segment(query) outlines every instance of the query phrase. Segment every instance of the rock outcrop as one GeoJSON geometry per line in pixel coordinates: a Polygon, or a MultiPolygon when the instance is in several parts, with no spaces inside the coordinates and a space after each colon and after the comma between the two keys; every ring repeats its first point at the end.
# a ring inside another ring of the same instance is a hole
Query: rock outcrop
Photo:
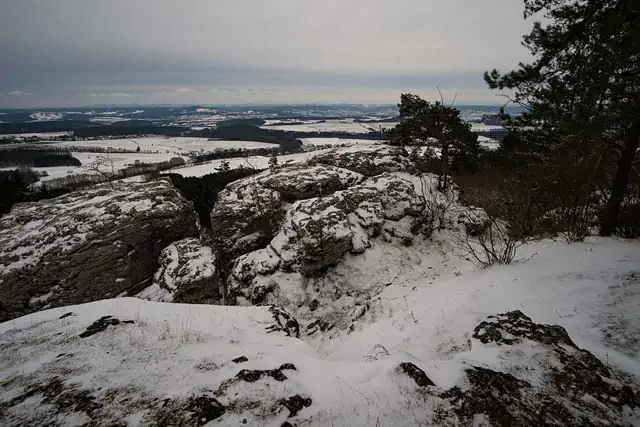
{"type": "Polygon", "coordinates": [[[359,184],[326,196],[297,201],[289,206],[278,232],[266,247],[239,257],[235,263],[230,280],[230,288],[236,296],[258,304],[264,295],[265,284],[251,282],[256,276],[273,273],[276,269],[298,272],[307,277],[318,275],[337,263],[348,253],[361,253],[371,246],[371,239],[383,233],[388,240],[397,238],[404,244],[410,244],[413,238],[411,231],[414,218],[419,216],[424,208],[424,201],[417,194],[411,182],[391,174],[384,174],[366,180],[359,184]]]}
{"type": "Polygon", "coordinates": [[[275,173],[267,172],[231,183],[219,195],[211,216],[213,232],[221,250],[231,259],[260,248],[264,248],[275,235],[284,216],[283,203],[331,194],[336,191],[344,189],[363,180],[363,176],[348,170],[327,166],[318,166],[306,167],[287,167],[275,173]]]}
{"type": "Polygon", "coordinates": [[[317,164],[330,165],[354,171],[366,176],[371,177],[387,172],[410,172],[415,170],[416,165],[407,156],[400,153],[398,148],[381,145],[380,146],[360,147],[356,150],[335,150],[330,152],[317,155],[311,158],[309,164],[317,164]]]}
{"type": "Polygon", "coordinates": [[[116,182],[78,191],[49,200],[15,205],[11,213],[0,218],[0,322],[41,309],[85,302],[126,294],[135,294],[149,285],[158,266],[158,257],[163,249],[172,242],[200,234],[197,218],[191,203],[184,199],[167,180],[138,183],[116,182]]]}
{"type": "Polygon", "coordinates": [[[435,401],[439,401],[434,413],[434,421],[439,425],[475,425],[482,420],[481,425],[492,426],[626,426],[624,408],[637,408],[640,404],[638,392],[634,385],[628,384],[590,352],[578,347],[561,326],[537,324],[519,310],[488,317],[474,329],[473,337],[478,340],[474,345],[484,347],[489,351],[497,351],[495,360],[500,366],[498,370],[483,366],[470,366],[464,370],[467,384],[446,390],[438,389],[421,369],[412,364],[404,363],[398,368],[412,378],[435,401]]]}
{"type": "Polygon", "coordinates": [[[214,258],[211,248],[203,245],[199,239],[188,238],[173,243],[164,249],[159,258],[160,267],[155,274],[152,286],[145,289],[136,296],[140,298],[156,301],[184,303],[218,303],[220,299],[219,291],[214,278],[214,258]]]}

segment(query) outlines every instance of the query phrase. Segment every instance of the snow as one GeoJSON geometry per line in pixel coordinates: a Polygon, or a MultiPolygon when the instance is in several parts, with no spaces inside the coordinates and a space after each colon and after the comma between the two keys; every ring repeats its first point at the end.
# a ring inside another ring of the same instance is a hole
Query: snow
{"type": "Polygon", "coordinates": [[[50,112],[35,112],[30,115],[30,118],[34,121],[48,121],[59,120],[63,118],[64,114],[60,113],[50,112]]]}
{"type": "Polygon", "coordinates": [[[503,126],[497,125],[488,125],[483,123],[479,123],[473,122],[475,123],[471,123],[471,127],[472,131],[478,132],[479,131],[495,131],[504,130],[503,126]]]}
{"type": "Polygon", "coordinates": [[[396,123],[360,123],[356,122],[352,119],[346,119],[342,120],[328,120],[320,122],[316,122],[300,124],[279,124],[267,126],[267,125],[260,126],[265,129],[298,132],[337,132],[360,133],[368,133],[372,130],[378,130],[382,127],[393,127],[396,123]]]}
{"type": "MultiPolygon", "coordinates": [[[[538,323],[562,324],[576,343],[616,368],[640,379],[640,327],[638,294],[640,263],[640,242],[592,237],[584,243],[570,244],[548,240],[524,246],[515,264],[479,270],[448,252],[449,262],[436,250],[422,258],[388,258],[389,275],[396,274],[352,331],[328,339],[318,338],[302,340],[264,332],[273,321],[266,307],[230,307],[158,303],[129,298],[114,299],[40,312],[0,324],[0,342],[3,347],[19,345],[21,349],[0,361],[1,378],[25,377],[47,379],[53,366],[66,366],[68,379],[92,390],[98,397],[114,389],[141,389],[163,399],[215,389],[242,369],[271,369],[290,361],[298,370],[285,372],[290,382],[279,383],[268,380],[230,389],[244,398],[268,402],[283,394],[304,393],[312,398],[312,405],[302,410],[296,419],[306,421],[303,425],[422,425],[430,416],[428,407],[413,394],[409,381],[394,372],[399,362],[410,361],[420,366],[437,385],[446,388],[460,383],[462,369],[472,363],[498,370],[508,370],[494,348],[482,345],[468,336],[475,326],[488,315],[518,308],[538,323]],[[136,323],[114,326],[87,339],[76,338],[88,325],[104,314],[136,323]],[[54,360],[69,348],[74,352],[67,362],[54,360]],[[229,361],[244,354],[250,361],[240,366],[229,361]],[[69,311],[75,315],[58,319],[69,311]],[[430,263],[438,274],[426,268],[430,263]],[[632,340],[621,340],[625,334],[632,340]]],[[[250,415],[230,412],[217,421],[222,425],[233,425],[248,417],[250,426],[263,423],[250,415]]],[[[379,258],[368,251],[362,257],[352,257],[363,266],[380,272],[379,258]]],[[[535,361],[535,346],[519,355],[522,365],[535,361]]],[[[9,385],[0,389],[0,398],[5,401],[17,391],[9,385]]],[[[280,413],[271,425],[280,425],[287,417],[280,413]]],[[[134,421],[142,419],[132,410],[127,419],[134,421]]],[[[25,404],[12,411],[30,410],[25,404]]]]}
{"type": "Polygon", "coordinates": [[[276,145],[262,142],[250,141],[210,140],[206,138],[188,137],[148,137],[144,138],[135,138],[115,139],[76,141],[60,142],[60,146],[75,147],[97,147],[134,150],[140,147],[141,151],[148,151],[178,155],[184,155],[195,152],[208,152],[225,149],[247,149],[270,148],[277,148],[276,145]]]}
{"type": "Polygon", "coordinates": [[[329,145],[334,146],[353,146],[372,145],[379,144],[381,141],[362,139],[353,139],[331,138],[303,138],[301,140],[304,146],[308,146],[312,147],[329,145]]]}
{"type": "MultiPolygon", "coordinates": [[[[179,174],[185,177],[197,177],[213,173],[218,172],[225,159],[228,163],[230,168],[233,169],[244,167],[246,168],[265,169],[269,167],[269,162],[270,158],[266,156],[250,156],[248,157],[243,157],[224,159],[220,159],[197,165],[173,169],[167,172],[179,174]]],[[[321,150],[277,156],[279,165],[290,164],[302,164],[306,162],[312,157],[320,153],[328,152],[331,150],[321,150]]]]}

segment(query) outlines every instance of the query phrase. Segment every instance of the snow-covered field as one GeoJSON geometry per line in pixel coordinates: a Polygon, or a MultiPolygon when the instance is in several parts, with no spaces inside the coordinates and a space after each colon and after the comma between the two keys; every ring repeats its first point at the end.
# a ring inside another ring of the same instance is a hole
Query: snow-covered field
{"type": "MultiPolygon", "coordinates": [[[[380,145],[380,141],[342,139],[336,138],[308,138],[303,140],[303,145],[311,148],[328,145],[334,145],[338,148],[328,148],[316,149],[299,153],[283,155],[277,156],[279,165],[300,164],[304,163],[316,155],[327,153],[335,149],[341,152],[349,152],[374,150],[380,145]]],[[[270,157],[264,156],[250,156],[248,157],[242,157],[216,160],[202,164],[178,168],[170,170],[169,172],[179,174],[185,177],[196,177],[205,175],[211,173],[217,172],[225,160],[229,163],[229,167],[232,169],[244,167],[249,167],[257,169],[265,169],[269,167],[269,163],[270,157]]]]}
{"type": "Polygon", "coordinates": [[[231,149],[247,149],[270,148],[278,147],[275,145],[262,142],[250,141],[210,140],[206,138],[184,137],[150,137],[146,138],[136,138],[116,139],[94,140],[61,142],[55,145],[67,146],[86,147],[97,147],[136,150],[139,146],[142,151],[155,151],[163,153],[172,153],[178,155],[185,155],[194,152],[211,152],[216,150],[231,149]]]}
{"type": "MultiPolygon", "coordinates": [[[[386,259],[392,279],[369,309],[376,315],[362,317],[352,329],[330,339],[299,339],[265,331],[274,321],[267,307],[229,307],[148,302],[132,298],[113,299],[41,312],[0,324],[0,379],[0,399],[6,402],[21,395],[29,384],[49,384],[62,375],[66,392],[80,400],[61,414],[41,402],[48,389],[25,399],[6,410],[14,418],[54,420],[63,425],[79,425],[91,421],[83,411],[81,389],[90,390],[90,396],[105,405],[93,410],[125,420],[128,424],[151,423],[147,407],[152,404],[171,412],[181,397],[214,395],[223,405],[233,408],[208,425],[258,425],[279,426],[286,421],[305,426],[435,426],[433,405],[397,367],[400,362],[413,362],[442,390],[463,383],[464,371],[470,364],[523,375],[538,364],[539,346],[525,344],[506,354],[504,346],[484,344],[470,336],[474,327],[488,315],[519,309],[536,322],[565,326],[573,342],[592,352],[611,367],[640,380],[640,242],[595,238],[577,244],[545,241],[522,247],[516,264],[477,270],[464,260],[432,246],[430,256],[386,259]],[[242,369],[273,370],[287,362],[294,365],[278,370],[284,381],[266,377],[252,382],[234,379],[242,369]],[[311,399],[293,418],[277,403],[295,393],[311,399]],[[87,337],[81,336],[94,321],[108,315],[124,322],[87,337]],[[231,361],[242,355],[247,360],[239,365],[231,361]]],[[[380,270],[379,259],[366,254],[350,262],[380,270]]],[[[627,421],[638,426],[639,419],[627,421]]]]}
{"type": "MultiPolygon", "coordinates": [[[[185,177],[197,177],[217,172],[220,168],[225,160],[228,162],[230,168],[233,169],[244,167],[259,169],[265,169],[269,167],[269,162],[270,158],[265,156],[251,156],[249,157],[242,157],[216,160],[202,164],[178,168],[169,170],[168,172],[179,174],[185,177]]],[[[292,164],[300,164],[305,162],[315,155],[330,151],[329,148],[324,150],[320,150],[277,156],[279,165],[292,164]]]]}
{"type": "Polygon", "coordinates": [[[265,125],[260,127],[265,129],[302,132],[338,132],[361,133],[367,133],[371,131],[371,129],[378,130],[382,127],[387,128],[393,127],[398,123],[358,123],[351,119],[345,119],[343,120],[327,120],[319,123],[317,122],[301,124],[278,124],[269,126],[265,125]]]}
{"type": "Polygon", "coordinates": [[[479,131],[496,131],[505,129],[501,126],[497,125],[489,125],[481,123],[479,123],[473,122],[475,123],[471,123],[471,127],[472,131],[478,132],[479,131]]]}
{"type": "MultiPolygon", "coordinates": [[[[267,129],[287,131],[308,132],[338,132],[361,133],[367,133],[372,130],[379,130],[382,128],[392,128],[398,124],[397,122],[371,123],[360,123],[356,122],[352,119],[346,119],[342,120],[327,120],[323,122],[315,122],[300,124],[286,124],[264,125],[260,127],[267,129]]],[[[487,125],[480,123],[471,123],[472,132],[502,130],[502,126],[492,125],[487,125]]]]}
{"type": "Polygon", "coordinates": [[[323,146],[327,145],[344,146],[360,146],[380,144],[382,142],[377,140],[357,139],[352,139],[330,138],[303,138],[301,140],[304,146],[323,146]]]}
{"type": "MultiPolygon", "coordinates": [[[[165,153],[163,152],[155,154],[139,153],[99,153],[71,152],[71,155],[79,160],[83,164],[79,166],[38,167],[30,167],[37,172],[44,172],[48,175],[40,177],[40,183],[54,179],[76,174],[92,174],[96,172],[90,170],[91,165],[100,159],[106,159],[100,169],[105,172],[110,172],[112,162],[115,171],[131,166],[137,161],[141,163],[158,163],[170,160],[175,157],[184,157],[174,153],[165,153]]],[[[6,167],[1,169],[8,170],[15,169],[15,167],[6,167]]]]}

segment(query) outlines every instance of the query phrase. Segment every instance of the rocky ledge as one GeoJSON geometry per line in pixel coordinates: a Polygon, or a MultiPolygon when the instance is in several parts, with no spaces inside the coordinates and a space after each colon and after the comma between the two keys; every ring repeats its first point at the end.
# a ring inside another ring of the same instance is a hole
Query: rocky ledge
{"type": "Polygon", "coordinates": [[[11,212],[0,219],[0,322],[41,309],[85,302],[127,294],[134,294],[149,286],[158,266],[158,257],[163,249],[172,242],[188,237],[199,236],[199,227],[193,207],[167,180],[139,183],[116,182],[78,191],[52,199],[16,205],[11,212]]]}

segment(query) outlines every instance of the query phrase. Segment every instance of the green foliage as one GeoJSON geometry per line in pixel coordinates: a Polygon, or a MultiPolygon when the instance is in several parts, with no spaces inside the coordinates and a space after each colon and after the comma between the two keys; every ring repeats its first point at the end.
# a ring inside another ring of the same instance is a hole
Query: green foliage
{"type": "Polygon", "coordinates": [[[448,175],[453,171],[459,172],[463,171],[472,172],[476,170],[480,149],[476,134],[471,131],[471,126],[460,119],[460,111],[437,101],[432,103],[423,99],[416,95],[406,93],[401,95],[401,101],[399,105],[401,122],[395,127],[386,131],[386,137],[391,145],[407,146],[426,145],[439,147],[441,153],[440,157],[439,184],[440,188],[448,188],[448,175]]]}
{"type": "Polygon", "coordinates": [[[528,111],[518,119],[508,118],[507,125],[528,148],[529,160],[537,154],[536,164],[552,164],[558,171],[560,164],[580,172],[573,183],[565,180],[565,189],[575,193],[584,193],[587,197],[578,203],[587,203],[593,192],[603,188],[609,197],[601,219],[601,234],[610,234],[615,228],[628,185],[629,176],[640,142],[640,24],[640,3],[632,0],[525,0],[525,17],[544,15],[545,23],[535,22],[531,33],[524,37],[523,43],[535,57],[532,63],[520,65],[518,69],[504,74],[494,69],[483,76],[491,89],[510,91],[510,101],[525,107],[528,111]]]}

